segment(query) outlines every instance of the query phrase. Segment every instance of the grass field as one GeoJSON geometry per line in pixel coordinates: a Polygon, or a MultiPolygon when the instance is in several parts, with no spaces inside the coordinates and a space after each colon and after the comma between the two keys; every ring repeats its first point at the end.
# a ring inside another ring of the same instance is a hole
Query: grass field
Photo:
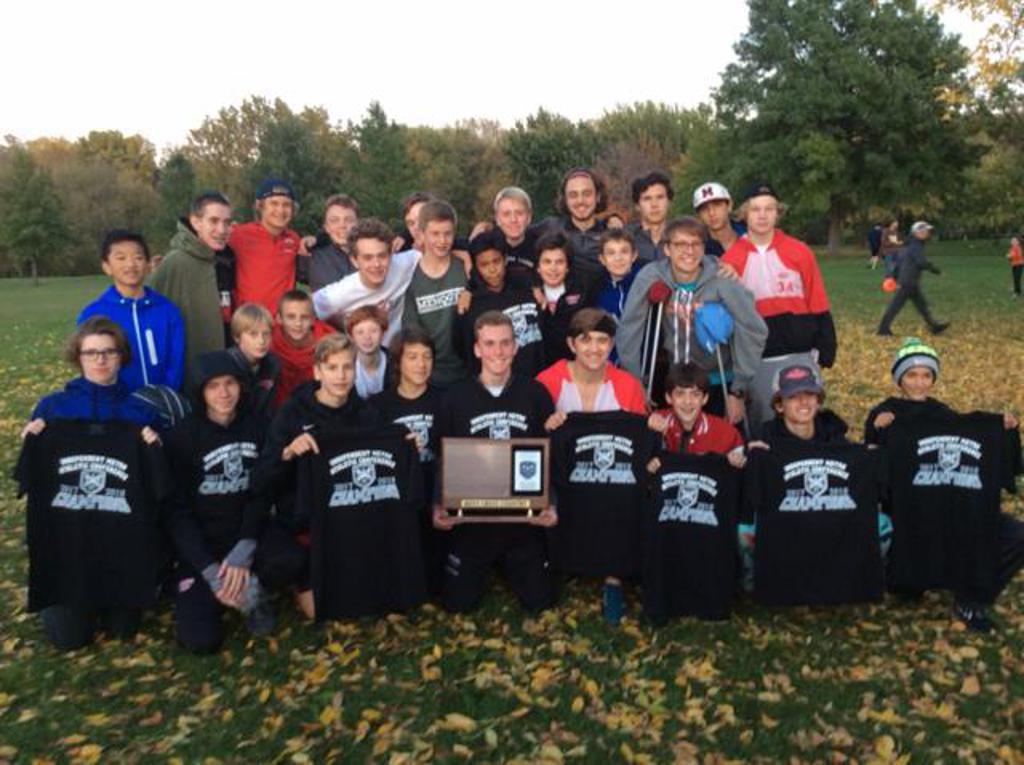
{"type": "MultiPolygon", "coordinates": [[[[24,612],[23,503],[15,499],[9,473],[18,448],[16,434],[36,398],[69,376],[56,358],[78,307],[104,285],[100,278],[48,279],[38,289],[20,281],[0,281],[0,454],[0,758],[18,762],[512,762],[811,762],[1024,762],[1024,576],[1006,590],[995,613],[1000,629],[984,638],[954,628],[946,594],[930,594],[922,603],[838,608],[769,610],[742,601],[728,623],[681,620],[655,631],[644,622],[634,604],[621,629],[601,622],[594,582],[572,583],[560,607],[537,618],[526,618],[499,588],[471,618],[456,618],[427,607],[405,617],[337,624],[322,629],[302,624],[287,607],[275,638],[255,641],[236,629],[219,655],[189,657],[173,642],[171,615],[166,605],[147,617],[143,634],[130,644],[107,642],[69,655],[58,654],[41,640],[37,618],[24,612]]],[[[942,277],[925,276],[924,287],[939,317],[954,322],[949,332],[934,341],[944,361],[936,394],[956,407],[1024,411],[1024,301],[1012,300],[1003,248],[942,243],[933,249],[942,277]]],[[[889,363],[899,339],[872,335],[886,299],[861,256],[821,261],[841,340],[837,369],[825,373],[831,405],[858,430],[869,406],[890,392],[889,363]]],[[[899,335],[924,332],[923,324],[909,306],[894,325],[899,335]]],[[[1019,500],[1006,498],[1004,508],[1020,514],[1019,500]]]]}

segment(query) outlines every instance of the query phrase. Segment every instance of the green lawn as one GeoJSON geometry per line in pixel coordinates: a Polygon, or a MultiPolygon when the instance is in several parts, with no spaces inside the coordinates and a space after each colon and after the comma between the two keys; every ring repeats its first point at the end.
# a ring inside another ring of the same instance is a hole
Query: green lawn
{"type": "MultiPolygon", "coordinates": [[[[0,610],[0,761],[352,762],[639,762],[810,761],[1023,762],[1024,749],[1024,576],[1009,587],[996,610],[1000,631],[983,638],[953,628],[946,595],[930,595],[921,603],[839,608],[767,610],[742,602],[726,624],[681,620],[656,631],[643,622],[634,604],[623,627],[611,630],[601,622],[594,582],[573,583],[559,608],[536,619],[525,618],[504,590],[497,590],[471,618],[451,617],[429,607],[410,615],[314,628],[300,622],[287,605],[275,639],[251,641],[238,629],[217,656],[189,657],[173,642],[170,610],[165,606],[148,617],[143,635],[131,644],[108,642],[65,656],[42,643],[36,618],[24,612],[23,508],[8,477],[17,449],[16,433],[39,395],[61,384],[68,373],[57,358],[78,307],[105,285],[101,278],[46,279],[38,289],[21,280],[0,281],[0,373],[8,383],[0,402],[0,610]]],[[[1024,304],[1009,295],[1009,273],[1001,247],[941,243],[932,249],[943,276],[925,275],[924,288],[940,317],[954,321],[949,333],[935,340],[944,360],[937,395],[958,407],[1024,410],[1024,304]]],[[[886,300],[863,256],[821,261],[840,336],[839,368],[826,373],[831,405],[858,429],[869,406],[891,391],[887,368],[899,339],[872,335],[886,300]]],[[[897,334],[921,333],[924,326],[909,306],[895,324],[897,334]]],[[[1019,501],[1006,499],[1005,507],[1020,514],[1019,501]]]]}

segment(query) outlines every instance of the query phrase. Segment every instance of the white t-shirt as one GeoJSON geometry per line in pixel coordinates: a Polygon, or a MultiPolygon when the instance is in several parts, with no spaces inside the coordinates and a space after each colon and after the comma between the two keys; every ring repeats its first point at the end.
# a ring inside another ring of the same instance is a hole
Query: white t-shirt
{"type": "Polygon", "coordinates": [[[383,390],[387,365],[387,354],[380,349],[377,369],[372,373],[364,366],[359,355],[357,353],[355,387],[358,396],[364,400],[383,390]]]}
{"type": "Polygon", "coordinates": [[[358,273],[351,274],[313,293],[314,310],[319,319],[326,320],[339,314],[343,317],[355,309],[367,305],[381,305],[388,314],[389,326],[382,339],[382,343],[386,346],[390,340],[401,328],[404,305],[404,298],[422,254],[416,250],[407,250],[392,255],[384,282],[378,289],[370,289],[364,285],[358,273]]]}
{"type": "Polygon", "coordinates": [[[561,296],[566,292],[566,287],[564,283],[553,288],[545,284],[543,288],[545,296],[548,302],[552,303],[556,303],[561,296]]]}

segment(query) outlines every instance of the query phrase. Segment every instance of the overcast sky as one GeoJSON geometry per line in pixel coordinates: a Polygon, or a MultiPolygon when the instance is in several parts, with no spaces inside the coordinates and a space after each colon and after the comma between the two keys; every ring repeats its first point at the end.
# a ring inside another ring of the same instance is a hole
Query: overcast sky
{"type": "MultiPolygon", "coordinates": [[[[379,100],[391,118],[406,124],[442,125],[470,117],[491,118],[508,126],[543,107],[575,119],[595,117],[619,104],[649,99],[689,107],[707,100],[748,21],[745,0],[619,2],[602,11],[603,4],[570,0],[517,0],[498,3],[467,0],[427,0],[414,3],[376,0],[337,3],[192,0],[98,0],[89,3],[39,1],[11,3],[4,10],[5,39],[0,54],[0,135],[78,137],[95,128],[146,135],[160,149],[185,142],[187,132],[222,107],[239,104],[248,96],[282,97],[292,108],[325,106],[334,121],[359,120],[372,100],[379,100]]],[[[945,16],[946,25],[973,45],[978,29],[959,17],[945,16]]]]}

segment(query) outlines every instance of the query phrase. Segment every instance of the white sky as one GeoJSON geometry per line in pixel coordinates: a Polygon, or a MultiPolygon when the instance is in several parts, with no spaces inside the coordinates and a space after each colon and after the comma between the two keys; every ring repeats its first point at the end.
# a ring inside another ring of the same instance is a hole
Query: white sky
{"type": "MultiPolygon", "coordinates": [[[[379,100],[390,117],[405,124],[445,125],[469,116],[495,119],[508,126],[543,107],[574,119],[595,117],[619,104],[650,99],[691,108],[708,98],[748,22],[745,0],[652,0],[616,4],[573,0],[452,0],[316,2],[297,0],[283,2],[220,0],[97,0],[90,2],[11,2],[4,10],[4,40],[0,52],[0,132],[26,140],[41,136],[79,137],[94,128],[144,134],[160,149],[185,142],[187,132],[222,107],[240,104],[247,96],[282,97],[295,111],[305,106],[325,106],[334,121],[359,120],[372,100],[379,100]]],[[[973,45],[979,26],[947,14],[947,27],[964,35],[965,44],[973,45]]]]}

